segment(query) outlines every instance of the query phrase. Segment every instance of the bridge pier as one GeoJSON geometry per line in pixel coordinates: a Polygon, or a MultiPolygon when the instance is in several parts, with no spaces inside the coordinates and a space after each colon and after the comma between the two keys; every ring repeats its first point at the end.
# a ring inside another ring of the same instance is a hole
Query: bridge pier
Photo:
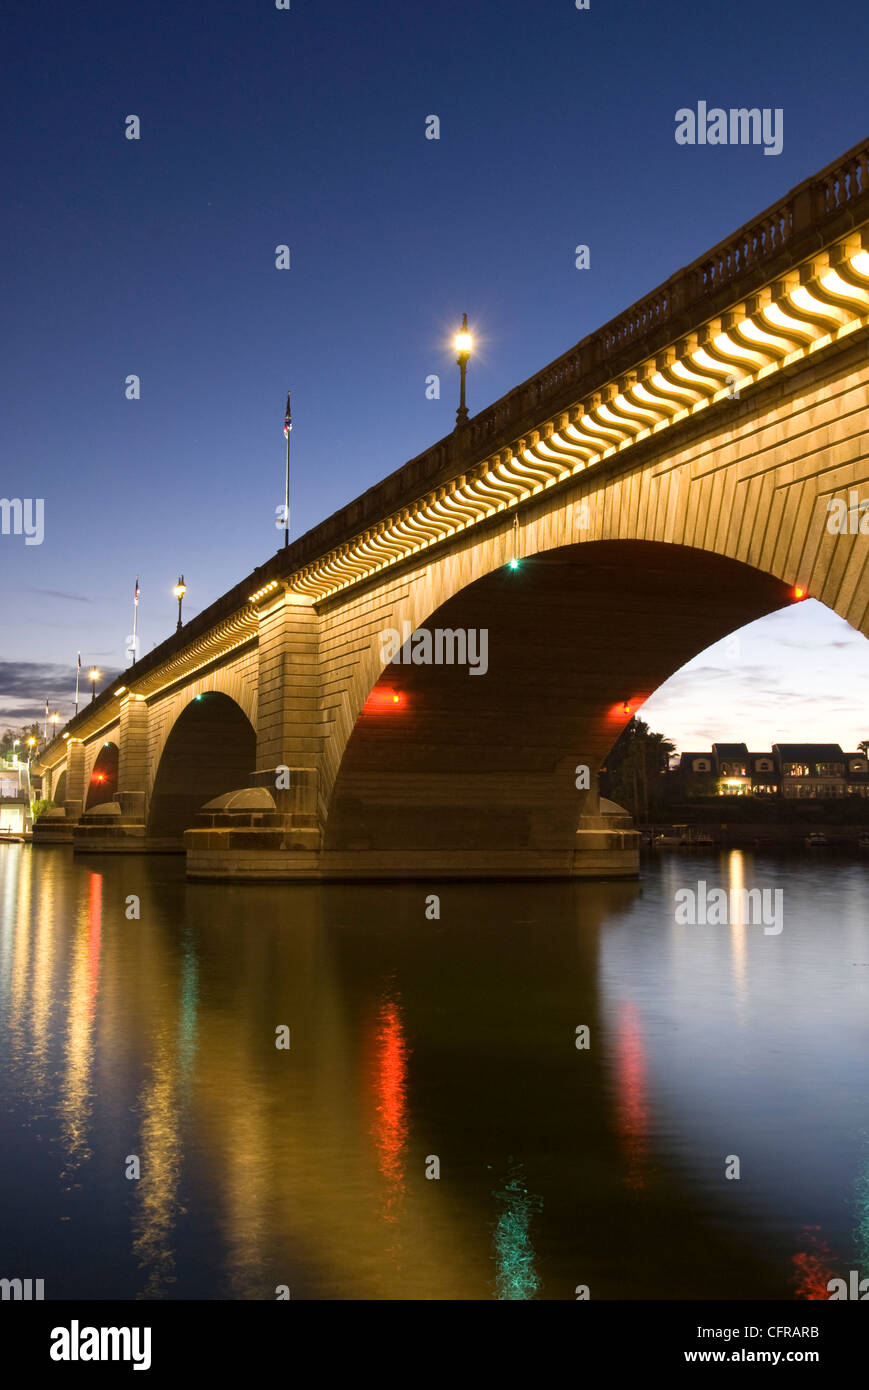
{"type": "Polygon", "coordinates": [[[576,836],[572,877],[593,878],[637,877],[639,873],[639,855],[640,835],[633,827],[631,816],[623,808],[604,798],[595,790],[585,804],[576,836]]]}
{"type": "Polygon", "coordinates": [[[366,881],[515,879],[638,878],[640,837],[626,811],[594,792],[581,817],[574,847],[568,852],[506,849],[502,850],[310,849],[265,787],[237,790],[206,805],[199,818],[204,824],[184,833],[188,878],[206,880],[366,881]]]}
{"type": "Polygon", "coordinates": [[[268,792],[274,811],[280,814],[288,850],[317,854],[322,843],[319,816],[320,768],[324,718],[321,706],[320,619],[314,607],[305,598],[282,591],[277,598],[265,603],[259,610],[258,675],[257,765],[251,781],[254,787],[268,792]]]}
{"type": "Polygon", "coordinates": [[[46,812],[33,823],[32,844],[40,846],[55,844],[68,844],[73,842],[75,826],[81,814],[85,795],[85,758],[83,741],[69,738],[66,745],[66,795],[62,806],[46,812]]]}

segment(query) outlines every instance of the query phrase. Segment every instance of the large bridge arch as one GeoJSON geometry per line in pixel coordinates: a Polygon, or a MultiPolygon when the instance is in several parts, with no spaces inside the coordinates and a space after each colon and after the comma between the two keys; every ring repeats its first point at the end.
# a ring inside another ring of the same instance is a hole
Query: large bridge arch
{"type": "Polygon", "coordinates": [[[325,825],[324,850],[384,853],[456,851],[515,854],[528,851],[560,861],[571,855],[586,796],[576,788],[576,768],[586,764],[594,788],[597,771],[628,718],[676,669],[727,633],[792,601],[792,591],[782,580],[712,552],[657,541],[595,541],[527,556],[515,570],[504,566],[462,588],[427,619],[427,630],[487,630],[486,671],[472,675],[469,666],[412,664],[407,646],[403,663],[386,666],[362,709],[344,751],[325,825]]]}
{"type": "MultiPolygon", "coordinates": [[[[542,486],[518,515],[507,507],[457,537],[443,553],[422,550],[418,566],[406,564],[387,578],[322,603],[322,648],[326,681],[353,662],[338,697],[330,693],[324,702],[330,725],[322,759],[320,809],[328,843],[333,839],[327,822],[348,789],[338,787],[345,759],[372,691],[395,671],[384,672],[380,633],[389,628],[430,626],[462,592],[491,575],[517,580],[550,555],[595,545],[640,542],[685,553],[707,574],[707,557],[733,562],[757,576],[757,583],[733,580],[746,596],[746,608],[733,607],[728,626],[712,630],[646,690],[646,696],[696,652],[758,616],[748,592],[777,595],[765,612],[788,603],[799,586],[869,637],[869,536],[853,526],[843,533],[830,530],[831,499],[849,500],[855,487],[869,481],[869,372],[863,336],[824,364],[815,363],[742,399],[721,401],[686,421],[667,452],[653,439],[633,444],[630,460],[619,455],[576,475],[575,482],[554,492],[542,486]],[[515,548],[522,559],[518,571],[506,569],[515,548]]],[[[485,687],[486,677],[468,685],[485,687]]]]}
{"type": "Polygon", "coordinates": [[[197,693],[180,711],[163,743],[161,756],[155,769],[148,813],[147,832],[150,844],[181,849],[184,831],[192,827],[203,804],[223,793],[248,784],[255,763],[256,735],[253,725],[241,705],[223,692],[214,689],[197,693]]]}

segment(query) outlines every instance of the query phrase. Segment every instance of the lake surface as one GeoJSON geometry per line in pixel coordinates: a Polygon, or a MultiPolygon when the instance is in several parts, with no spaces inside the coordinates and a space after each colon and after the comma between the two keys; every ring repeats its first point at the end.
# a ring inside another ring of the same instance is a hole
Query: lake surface
{"type": "Polygon", "coordinates": [[[284,1285],[295,1299],[574,1299],[581,1284],[596,1298],[825,1298],[827,1279],[869,1269],[869,864],[826,852],[785,857],[740,851],[662,852],[646,860],[640,883],[312,886],[187,884],[182,857],[76,857],[67,848],[0,845],[0,1277],[44,1277],[46,1298],[271,1298],[284,1285]],[[775,935],[746,920],[697,927],[676,922],[675,893],[702,881],[712,887],[782,889],[783,930],[775,935]],[[440,920],[426,918],[429,895],[439,895],[440,920]]]}

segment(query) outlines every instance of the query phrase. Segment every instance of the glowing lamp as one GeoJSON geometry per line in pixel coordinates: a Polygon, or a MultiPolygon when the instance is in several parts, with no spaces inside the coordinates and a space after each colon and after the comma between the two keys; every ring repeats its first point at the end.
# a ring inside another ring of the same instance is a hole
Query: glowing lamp
{"type": "Polygon", "coordinates": [[[806,596],[806,590],[799,586],[795,586],[793,592],[794,598],[797,600],[803,600],[806,596]]]}
{"type": "Polygon", "coordinates": [[[178,602],[178,618],[176,631],[180,631],[182,624],[182,606],[183,598],[187,590],[184,581],[183,574],[180,575],[177,583],[174,587],[172,591],[178,602]]]}
{"type": "Polygon", "coordinates": [[[457,363],[460,369],[460,400],[457,415],[457,427],[464,425],[468,419],[468,412],[466,404],[466,378],[467,366],[472,347],[472,338],[468,330],[467,314],[463,314],[461,327],[455,338],[455,346],[457,354],[457,363]]]}
{"type": "Polygon", "coordinates": [[[511,570],[515,570],[519,568],[519,560],[513,557],[509,562],[509,567],[511,570]]]}

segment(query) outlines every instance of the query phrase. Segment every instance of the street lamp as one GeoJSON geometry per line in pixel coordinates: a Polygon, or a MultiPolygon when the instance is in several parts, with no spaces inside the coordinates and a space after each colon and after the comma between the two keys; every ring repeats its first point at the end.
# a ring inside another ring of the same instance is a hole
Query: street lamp
{"type": "Polygon", "coordinates": [[[95,700],[96,683],[100,677],[100,671],[94,667],[89,670],[88,677],[92,686],[92,693],[91,704],[95,700]]]}
{"type": "Polygon", "coordinates": [[[186,592],[186,587],[184,583],[184,578],[182,574],[173,590],[174,595],[178,601],[178,619],[176,631],[180,631],[182,624],[182,605],[183,597],[186,592]]]}
{"type": "Polygon", "coordinates": [[[466,312],[463,316],[461,329],[454,340],[457,353],[457,363],[460,369],[460,402],[456,417],[457,427],[466,423],[468,419],[468,412],[465,399],[467,366],[472,348],[472,338],[468,330],[467,317],[466,312]]]}
{"type": "Polygon", "coordinates": [[[56,735],[56,727],[60,720],[60,715],[56,712],[51,714],[49,721],[54,727],[54,732],[56,735]]]}

